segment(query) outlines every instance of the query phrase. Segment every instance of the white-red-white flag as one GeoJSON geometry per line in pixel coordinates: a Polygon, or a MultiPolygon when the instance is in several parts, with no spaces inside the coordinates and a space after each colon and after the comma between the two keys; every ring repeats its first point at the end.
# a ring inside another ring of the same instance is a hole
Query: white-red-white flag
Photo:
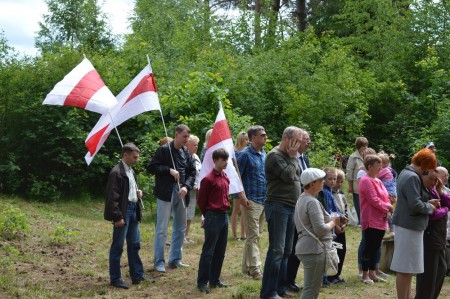
{"type": "Polygon", "coordinates": [[[116,98],[106,86],[100,76],[91,63],[87,58],[84,58],[82,62],[75,67],[70,73],[66,75],[62,81],[58,82],[50,93],[46,97],[42,104],[68,106],[73,106],[102,114],[107,113],[111,108],[117,104],[116,98]]]}
{"type": "Polygon", "coordinates": [[[211,172],[214,167],[212,156],[213,151],[220,148],[224,148],[229,153],[229,157],[227,167],[225,171],[230,180],[229,194],[237,193],[243,191],[243,186],[232,160],[235,156],[234,147],[230,130],[221,104],[220,103],[220,108],[209,140],[199,176],[199,181],[201,181],[205,176],[211,172]]]}
{"type": "Polygon", "coordinates": [[[86,163],[89,165],[94,157],[108,137],[111,131],[116,126],[118,126],[130,118],[146,111],[155,110],[161,110],[156,86],[150,65],[148,65],[133,79],[117,97],[118,103],[111,109],[110,113],[104,114],[99,120],[86,139],[85,144],[88,149],[88,152],[85,157],[86,163]]]}

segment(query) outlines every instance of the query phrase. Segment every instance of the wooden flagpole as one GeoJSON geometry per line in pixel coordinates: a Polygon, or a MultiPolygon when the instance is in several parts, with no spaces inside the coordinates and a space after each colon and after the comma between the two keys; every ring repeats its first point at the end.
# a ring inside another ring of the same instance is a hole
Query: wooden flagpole
{"type": "MultiPolygon", "coordinates": [[[[166,138],[168,138],[168,135],[167,130],[162,112],[162,109],[160,109],[160,114],[162,121],[165,133],[166,138]]],[[[171,148],[170,143],[170,141],[168,145],[169,149],[170,155],[172,162],[174,171],[175,170],[177,170],[175,164],[171,148]]],[[[184,198],[181,198],[182,203],[184,208],[186,208],[185,201],[184,203],[184,198]]],[[[181,190],[181,187],[179,181],[177,181],[178,189],[179,190],[181,190]]],[[[150,67],[150,60],[148,54],[147,57],[148,64],[150,67]]]]}

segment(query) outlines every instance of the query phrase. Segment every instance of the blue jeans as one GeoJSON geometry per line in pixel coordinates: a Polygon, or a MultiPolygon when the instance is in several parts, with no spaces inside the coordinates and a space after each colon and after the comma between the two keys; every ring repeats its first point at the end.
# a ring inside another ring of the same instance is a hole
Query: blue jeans
{"type": "Polygon", "coordinates": [[[287,262],[292,250],[294,233],[295,227],[293,215],[294,215],[294,208],[278,202],[265,202],[265,214],[268,225],[269,241],[269,246],[265,262],[263,275],[262,286],[260,294],[261,298],[266,298],[278,295],[284,295],[287,290],[287,262]]]}
{"type": "Polygon", "coordinates": [[[356,213],[357,213],[358,223],[359,225],[360,223],[360,201],[359,194],[357,193],[352,193],[353,197],[353,201],[356,213]]]}
{"type": "Polygon", "coordinates": [[[132,203],[128,203],[127,213],[125,219],[125,227],[113,227],[113,237],[109,255],[109,265],[110,281],[114,282],[122,279],[120,267],[120,262],[123,251],[123,246],[126,237],[127,245],[127,252],[130,275],[133,282],[143,277],[144,273],[143,265],[139,255],[140,245],[140,234],[138,222],[136,216],[136,204],[132,203]]]}
{"type": "Polygon", "coordinates": [[[164,251],[167,238],[168,229],[171,212],[173,215],[172,237],[169,255],[169,264],[176,264],[182,261],[182,248],[186,227],[186,209],[183,205],[182,201],[178,196],[178,187],[175,186],[173,189],[171,202],[168,202],[157,199],[157,220],[154,241],[154,267],[165,265],[164,251]]]}
{"type": "Polygon", "coordinates": [[[227,244],[229,220],[226,212],[207,211],[205,214],[204,227],[205,238],[199,263],[197,283],[197,287],[205,286],[209,282],[216,285],[219,281],[227,244]]]}

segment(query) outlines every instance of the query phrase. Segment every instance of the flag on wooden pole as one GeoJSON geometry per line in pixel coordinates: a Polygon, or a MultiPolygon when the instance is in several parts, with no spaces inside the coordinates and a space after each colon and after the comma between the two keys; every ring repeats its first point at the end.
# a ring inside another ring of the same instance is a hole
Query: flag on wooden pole
{"type": "Polygon", "coordinates": [[[117,97],[118,102],[117,105],[112,108],[109,115],[104,113],[86,139],[85,144],[88,149],[85,159],[88,165],[90,164],[94,157],[108,137],[110,132],[117,126],[118,126],[127,120],[141,113],[152,110],[161,110],[157,90],[151,67],[149,64],[133,79],[117,97]]]}
{"type": "Polygon", "coordinates": [[[199,181],[204,178],[207,174],[211,172],[214,167],[214,163],[212,157],[212,152],[217,149],[224,148],[229,154],[228,164],[225,171],[230,181],[229,193],[231,194],[243,191],[243,186],[232,160],[235,156],[234,147],[231,133],[221,104],[219,101],[219,111],[209,140],[199,176],[199,181]]]}

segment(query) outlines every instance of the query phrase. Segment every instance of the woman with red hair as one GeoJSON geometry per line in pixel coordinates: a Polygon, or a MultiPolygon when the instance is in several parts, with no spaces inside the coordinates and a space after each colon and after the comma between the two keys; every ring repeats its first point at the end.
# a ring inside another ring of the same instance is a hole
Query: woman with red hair
{"type": "Polygon", "coordinates": [[[429,200],[429,195],[423,183],[423,178],[428,175],[430,171],[434,171],[437,166],[437,161],[433,152],[429,149],[422,149],[413,156],[411,165],[407,165],[400,175],[397,184],[397,205],[393,217],[393,222],[396,228],[393,259],[391,266],[391,270],[396,271],[396,281],[397,297],[401,299],[409,299],[410,295],[412,275],[424,272],[424,264],[423,233],[427,226],[429,217],[439,205],[439,199],[433,199],[429,200]]]}

